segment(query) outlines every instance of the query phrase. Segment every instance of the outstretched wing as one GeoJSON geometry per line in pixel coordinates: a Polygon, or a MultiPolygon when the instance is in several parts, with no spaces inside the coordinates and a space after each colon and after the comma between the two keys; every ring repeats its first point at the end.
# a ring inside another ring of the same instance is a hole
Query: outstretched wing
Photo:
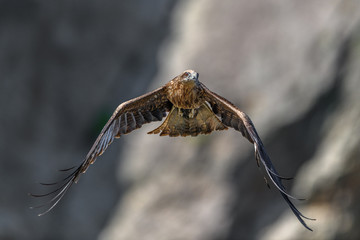
{"type": "Polygon", "coordinates": [[[111,117],[103,128],[86,157],[80,166],[62,170],[60,171],[67,171],[75,169],[71,174],[60,182],[56,183],[45,183],[42,185],[57,185],[61,183],[62,185],[50,193],[44,194],[29,194],[32,196],[37,197],[54,196],[49,202],[37,207],[51,206],[45,212],[38,215],[42,215],[50,211],[61,199],[73,183],[77,183],[81,174],[85,173],[90,164],[94,163],[97,157],[101,155],[112,142],[115,138],[119,138],[121,135],[129,133],[134,130],[140,128],[143,124],[152,122],[153,121],[161,121],[162,119],[171,108],[173,104],[166,98],[166,86],[165,86],[146,94],[123,103],[118,106],[111,117]]]}
{"type": "Polygon", "coordinates": [[[289,198],[297,199],[287,193],[282,183],[282,179],[288,179],[283,177],[278,174],[265,150],[264,146],[250,118],[243,112],[234,105],[224,98],[211,91],[202,83],[202,87],[204,88],[204,97],[206,101],[210,104],[213,111],[221,120],[223,124],[236,130],[241,132],[244,137],[251,143],[254,144],[255,152],[255,156],[258,166],[261,161],[269,177],[274,184],[280,192],[282,196],[288,204],[293,212],[304,227],[311,231],[313,231],[306,224],[303,219],[316,220],[309,218],[305,217],[294,205],[289,198]]]}

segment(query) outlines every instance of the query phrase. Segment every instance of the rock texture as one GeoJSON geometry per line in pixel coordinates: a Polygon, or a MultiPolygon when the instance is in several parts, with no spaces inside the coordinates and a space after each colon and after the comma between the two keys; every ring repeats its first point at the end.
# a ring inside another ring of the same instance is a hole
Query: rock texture
{"type": "Polygon", "coordinates": [[[115,178],[116,157],[122,144],[116,144],[97,164],[97,176],[88,171],[89,177],[82,179],[69,194],[53,212],[40,218],[36,216],[41,210],[29,210],[28,207],[38,205],[44,201],[28,197],[27,192],[40,193],[51,190],[40,186],[38,182],[51,182],[64,176],[56,170],[78,165],[85,156],[102,127],[119,103],[146,91],[158,67],[156,60],[158,48],[168,34],[170,17],[174,1],[126,1],[64,0],[58,1],[6,0],[0,2],[0,130],[0,149],[2,156],[0,162],[1,188],[0,207],[0,239],[96,239],[100,231],[105,225],[122,190],[115,178]]]}
{"type": "Polygon", "coordinates": [[[200,80],[210,88],[234,102],[251,116],[263,138],[274,163],[282,174],[295,177],[293,195],[307,198],[306,202],[295,202],[306,216],[317,218],[315,222],[307,222],[315,231],[310,233],[300,225],[275,189],[268,192],[254,159],[252,146],[237,133],[231,130],[198,138],[171,139],[146,136],[140,132],[128,137],[127,150],[121,155],[122,163],[119,168],[119,180],[130,185],[125,196],[119,204],[110,225],[103,232],[100,239],[306,239],[355,239],[359,237],[357,230],[358,214],[355,210],[358,197],[357,190],[356,170],[360,137],[355,136],[359,129],[359,99],[360,76],[356,66],[359,59],[358,54],[360,9],[353,1],[334,2],[322,1],[309,2],[245,1],[183,1],[177,5],[172,24],[173,28],[166,47],[161,50],[160,67],[154,86],[159,85],[183,69],[193,68],[200,73],[200,80]]]}
{"type": "Polygon", "coordinates": [[[230,0],[164,1],[94,1],[43,1],[0,1],[0,143],[1,157],[0,239],[154,239],[158,240],[189,239],[203,240],[262,239],[359,239],[360,211],[359,207],[360,101],[360,6],[356,0],[336,1],[321,0],[309,1],[242,1],[230,0]],[[274,187],[268,190],[256,165],[252,146],[237,132],[230,130],[192,138],[163,138],[144,134],[159,125],[151,124],[115,142],[51,213],[40,218],[36,216],[37,211],[26,209],[41,202],[27,198],[26,192],[39,192],[49,190],[36,185],[37,181],[50,182],[62,175],[55,170],[78,164],[85,155],[106,120],[119,103],[157,87],[189,67],[200,73],[200,80],[211,89],[230,100],[251,116],[274,164],[282,175],[296,177],[286,185],[294,195],[308,200],[295,203],[304,214],[317,220],[308,222],[315,232],[308,232],[300,225],[274,187]]]}

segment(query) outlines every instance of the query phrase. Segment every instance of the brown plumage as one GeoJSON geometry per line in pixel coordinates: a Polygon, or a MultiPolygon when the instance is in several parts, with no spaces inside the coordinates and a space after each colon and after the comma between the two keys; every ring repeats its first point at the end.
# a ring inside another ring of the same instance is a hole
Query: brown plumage
{"type": "MultiPolygon", "coordinates": [[[[211,91],[203,84],[198,79],[199,74],[192,70],[187,70],[160,88],[146,94],[123,103],[118,106],[100,133],[86,157],[80,166],[76,168],[65,169],[64,171],[75,169],[69,176],[62,181],[62,185],[50,193],[37,195],[38,194],[30,194],[35,197],[41,197],[53,195],[52,199],[40,207],[50,204],[50,206],[42,215],[50,211],[61,199],[73,183],[77,183],[81,174],[85,173],[89,166],[95,162],[96,158],[102,154],[115,138],[119,137],[141,127],[143,124],[161,120],[166,117],[163,123],[157,128],[149,132],[149,134],[156,134],[173,137],[180,136],[196,136],[199,134],[209,134],[213,131],[218,130],[225,130],[229,127],[241,132],[248,141],[254,145],[255,152],[255,156],[258,166],[262,163],[266,171],[268,176],[277,188],[298,219],[307,229],[311,230],[304,221],[303,218],[313,220],[304,216],[300,213],[289,199],[293,197],[286,192],[281,180],[286,179],[280,176],[275,169],[252,122],[248,116],[234,105],[224,98],[211,91]]],[[[42,184],[45,185],[56,185],[60,183],[42,184]]]]}

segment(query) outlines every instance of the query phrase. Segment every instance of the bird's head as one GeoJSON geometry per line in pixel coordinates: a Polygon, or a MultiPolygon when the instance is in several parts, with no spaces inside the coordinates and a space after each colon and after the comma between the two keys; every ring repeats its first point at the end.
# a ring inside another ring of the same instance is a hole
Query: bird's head
{"type": "Polygon", "coordinates": [[[198,80],[199,74],[193,70],[187,70],[183,72],[180,76],[181,81],[193,81],[197,82],[198,80]]]}

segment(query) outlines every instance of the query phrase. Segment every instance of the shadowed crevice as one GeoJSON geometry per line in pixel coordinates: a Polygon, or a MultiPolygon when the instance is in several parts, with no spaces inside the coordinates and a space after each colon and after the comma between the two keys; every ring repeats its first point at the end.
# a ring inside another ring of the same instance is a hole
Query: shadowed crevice
{"type": "MultiPolygon", "coordinates": [[[[320,142],[322,141],[324,131],[327,131],[323,127],[327,119],[340,106],[343,84],[346,77],[347,69],[349,63],[350,43],[350,37],[343,40],[339,48],[334,67],[334,73],[332,83],[330,87],[318,97],[313,106],[301,117],[296,121],[272,132],[265,140],[265,146],[274,164],[278,169],[280,174],[290,177],[294,176],[302,164],[310,159],[316,152],[320,142]]],[[[256,236],[259,229],[274,222],[283,212],[288,210],[285,203],[280,204],[283,201],[279,194],[274,195],[275,200],[280,203],[276,206],[271,202],[270,196],[256,166],[253,154],[249,154],[245,159],[247,161],[241,161],[230,174],[229,180],[237,196],[229,212],[229,217],[232,223],[225,239],[229,240],[246,238],[256,236]],[[261,216],[265,214],[271,214],[271,216],[261,216]],[[260,215],[262,219],[259,220],[260,215]]],[[[300,201],[294,201],[295,206],[299,205],[300,201]]],[[[271,186],[271,191],[276,192],[275,188],[271,186]]]]}

